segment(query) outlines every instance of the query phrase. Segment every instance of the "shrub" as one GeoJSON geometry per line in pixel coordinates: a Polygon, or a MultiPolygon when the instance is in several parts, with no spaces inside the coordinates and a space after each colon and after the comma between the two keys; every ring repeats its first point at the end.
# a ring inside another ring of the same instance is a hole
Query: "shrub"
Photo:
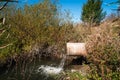
{"type": "MultiPolygon", "coordinates": [[[[88,38],[87,48],[89,55],[89,57],[88,58],[92,65],[90,65],[91,69],[92,69],[91,72],[92,78],[95,79],[98,77],[98,80],[100,77],[100,80],[103,79],[111,80],[112,78],[112,76],[108,78],[107,76],[110,72],[113,76],[115,72],[116,73],[119,73],[120,71],[118,71],[118,69],[120,66],[120,42],[119,44],[120,40],[120,36],[115,34],[118,34],[117,31],[114,31],[114,25],[111,26],[111,24],[106,26],[105,24],[103,27],[103,25],[98,28],[97,29],[96,33],[95,31],[91,31],[93,32],[92,35],[91,34],[88,38]]],[[[119,76],[115,77],[116,79],[120,77],[117,77],[119,76]]],[[[94,28],[93,30],[95,30],[94,28]]]]}

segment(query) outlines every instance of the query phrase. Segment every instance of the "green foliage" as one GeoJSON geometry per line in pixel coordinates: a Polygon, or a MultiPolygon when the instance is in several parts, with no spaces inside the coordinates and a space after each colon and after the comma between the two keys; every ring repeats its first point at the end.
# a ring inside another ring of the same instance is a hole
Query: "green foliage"
{"type": "Polygon", "coordinates": [[[70,80],[75,80],[73,79],[80,80],[87,80],[87,76],[84,76],[78,72],[74,72],[72,73],[68,73],[68,75],[70,78],[70,80]]]}
{"type": "Polygon", "coordinates": [[[88,79],[86,75],[83,75],[79,72],[74,72],[66,71],[64,74],[62,73],[56,76],[55,79],[58,80],[87,80],[88,79]]]}
{"type": "MultiPolygon", "coordinates": [[[[94,80],[113,79],[117,79],[119,80],[119,69],[118,71],[120,64],[120,47],[119,49],[120,43],[119,30],[119,26],[115,27],[116,28],[110,27],[111,25],[112,24],[108,25],[108,24],[102,27],[97,28],[97,30],[92,30],[93,29],[92,27],[90,32],[90,28],[78,26],[79,27],[73,27],[73,23],[71,22],[71,18],[69,12],[67,14],[65,11],[65,15],[61,15],[59,8],[58,10],[58,5],[50,0],[44,0],[41,3],[33,5],[30,6],[26,5],[22,8],[15,8],[14,5],[9,7],[10,8],[4,8],[3,12],[1,12],[0,16],[6,16],[6,20],[7,20],[5,25],[1,25],[0,28],[1,29],[5,30],[4,34],[0,33],[0,47],[6,45],[10,44],[10,45],[4,48],[0,49],[0,61],[4,61],[11,57],[15,57],[18,55],[24,55],[24,53],[28,53],[27,56],[28,56],[35,53],[31,53],[34,48],[40,49],[42,47],[46,48],[47,47],[55,45],[60,51],[55,50],[55,53],[51,53],[53,54],[57,53],[57,54],[61,53],[65,53],[66,42],[88,42],[87,47],[89,55],[88,59],[91,63],[93,65],[90,65],[91,69],[91,73],[89,76],[90,79],[94,80]],[[47,42],[48,45],[44,47],[43,44],[44,46],[47,42]],[[93,32],[97,31],[96,32],[96,33],[93,32]],[[38,45],[38,47],[35,46],[38,45]]],[[[89,3],[86,3],[83,7],[82,20],[86,23],[93,24],[93,23],[97,24],[100,23],[104,16],[104,13],[102,13],[101,4],[102,6],[102,1],[100,0],[88,0],[89,3]]],[[[70,73],[68,72],[67,74],[71,79],[86,80],[86,77],[83,76],[79,73],[70,73]]]]}
{"type": "Polygon", "coordinates": [[[44,1],[39,4],[37,4],[33,6],[29,6],[25,5],[24,9],[20,8],[14,12],[14,17],[12,12],[12,14],[10,14],[9,22],[10,22],[12,26],[11,28],[11,32],[14,32],[13,35],[17,40],[21,42],[21,45],[22,43],[24,48],[29,47],[28,52],[31,48],[31,44],[32,45],[38,42],[43,43],[41,42],[46,42],[46,41],[49,37],[50,36],[49,32],[50,34],[49,28],[55,27],[59,24],[58,23],[54,24],[53,21],[58,19],[54,17],[57,16],[57,13],[56,5],[52,4],[50,0],[46,0],[44,1]]]}
{"type": "Polygon", "coordinates": [[[0,24],[0,59],[1,59],[0,63],[3,59],[4,61],[4,56],[7,56],[9,53],[11,45],[12,47],[12,42],[10,38],[10,35],[8,29],[9,31],[9,27],[2,24],[0,24]]]}
{"type": "Polygon", "coordinates": [[[118,5],[118,8],[117,9],[113,9],[117,11],[117,15],[119,19],[120,15],[120,0],[116,0],[116,1],[108,3],[107,5],[109,6],[110,5],[115,5],[113,4],[118,5]]]}
{"type": "Polygon", "coordinates": [[[117,4],[120,5],[120,0],[118,0],[113,2],[112,2],[107,5],[117,4]]]}
{"type": "Polygon", "coordinates": [[[93,24],[98,24],[103,20],[105,16],[105,11],[103,14],[103,9],[101,8],[102,4],[102,1],[100,0],[88,0],[86,4],[84,4],[82,9],[83,11],[82,12],[82,16],[81,17],[82,21],[90,25],[91,26],[93,24]]]}
{"type": "MultiPolygon", "coordinates": [[[[15,55],[16,56],[19,54],[28,53],[32,52],[33,48],[35,45],[39,45],[38,50],[43,45],[47,43],[48,43],[49,46],[55,45],[59,46],[59,49],[62,49],[65,44],[65,42],[67,39],[68,38],[66,34],[69,34],[71,32],[68,30],[72,30],[73,26],[72,23],[70,23],[69,15],[67,13],[65,16],[60,13],[60,9],[58,9],[58,6],[56,1],[48,0],[43,0],[43,1],[37,4],[33,5],[25,5],[24,7],[20,8],[16,8],[15,5],[9,5],[9,7],[3,9],[2,13],[1,11],[1,16],[5,16],[6,17],[6,28],[8,28],[7,26],[9,26],[8,34],[10,34],[10,38],[7,40],[10,40],[13,44],[10,48],[10,50],[7,49],[7,48],[3,51],[1,52],[2,58],[5,51],[5,54],[9,54],[11,56],[14,56],[13,54],[17,54],[15,55]],[[64,16],[64,20],[62,17],[59,16],[64,16]],[[63,22],[64,21],[66,22],[63,22]]],[[[3,40],[1,40],[2,45],[3,44],[3,40]]],[[[9,56],[5,56],[5,58],[9,57],[9,56]]],[[[0,39],[4,39],[4,36],[3,38],[0,39]]],[[[5,42],[6,44],[6,41],[5,42]]]]}

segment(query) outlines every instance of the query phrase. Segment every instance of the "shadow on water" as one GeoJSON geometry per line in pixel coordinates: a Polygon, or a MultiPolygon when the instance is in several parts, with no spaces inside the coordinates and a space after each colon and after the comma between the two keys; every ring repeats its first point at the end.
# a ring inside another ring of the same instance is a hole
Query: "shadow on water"
{"type": "Polygon", "coordinates": [[[16,63],[13,59],[8,59],[8,61],[4,64],[0,65],[0,75],[3,75],[3,73],[7,73],[10,69],[14,69],[13,68],[16,63]]]}

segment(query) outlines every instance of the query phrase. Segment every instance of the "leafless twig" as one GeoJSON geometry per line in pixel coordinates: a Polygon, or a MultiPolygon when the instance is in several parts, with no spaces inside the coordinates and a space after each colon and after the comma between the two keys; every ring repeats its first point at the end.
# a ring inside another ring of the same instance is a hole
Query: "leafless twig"
{"type": "Polygon", "coordinates": [[[0,6],[0,10],[1,10],[8,4],[8,0],[1,8],[0,6]]]}
{"type": "Polygon", "coordinates": [[[1,10],[9,3],[7,2],[17,2],[19,1],[7,0],[0,0],[0,2],[5,2],[3,6],[0,7],[0,11],[1,10]]]}
{"type": "Polygon", "coordinates": [[[8,44],[4,46],[0,47],[0,49],[6,48],[7,47],[13,44],[11,43],[9,44],[8,44]]]}

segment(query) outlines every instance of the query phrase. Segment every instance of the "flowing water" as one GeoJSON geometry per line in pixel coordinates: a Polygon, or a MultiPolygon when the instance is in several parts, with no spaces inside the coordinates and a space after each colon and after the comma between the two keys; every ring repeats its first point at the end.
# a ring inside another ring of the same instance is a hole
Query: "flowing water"
{"type": "Polygon", "coordinates": [[[59,65],[58,66],[54,66],[42,65],[39,67],[37,71],[43,73],[47,75],[51,75],[58,74],[62,71],[63,71],[64,64],[66,59],[66,55],[64,55],[59,65]]]}
{"type": "Polygon", "coordinates": [[[50,59],[44,58],[46,59],[42,59],[38,60],[40,59],[34,61],[30,63],[23,63],[22,61],[22,64],[20,63],[15,66],[11,68],[9,68],[6,70],[0,70],[1,71],[0,74],[0,80],[56,80],[51,76],[56,75],[57,75],[63,71],[65,69],[63,69],[66,57],[65,54],[61,60],[57,59],[59,60],[55,59],[52,59],[48,58],[50,59]]]}

